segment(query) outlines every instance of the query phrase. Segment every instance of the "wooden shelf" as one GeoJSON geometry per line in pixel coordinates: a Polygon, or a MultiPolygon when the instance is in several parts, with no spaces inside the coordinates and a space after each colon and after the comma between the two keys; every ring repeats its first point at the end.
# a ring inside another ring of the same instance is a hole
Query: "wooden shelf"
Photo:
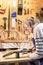
{"type": "Polygon", "coordinates": [[[27,40],[17,40],[19,41],[15,40],[0,40],[1,43],[29,43],[29,41],[27,40]]]}

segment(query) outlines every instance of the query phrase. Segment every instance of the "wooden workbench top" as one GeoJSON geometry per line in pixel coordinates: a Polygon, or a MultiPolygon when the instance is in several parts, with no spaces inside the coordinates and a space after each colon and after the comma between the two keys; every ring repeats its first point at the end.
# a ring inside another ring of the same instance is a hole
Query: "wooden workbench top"
{"type": "MultiPolygon", "coordinates": [[[[3,53],[2,55],[3,52],[0,53],[1,54],[0,61],[0,63],[3,63],[1,64],[6,63],[12,63],[19,62],[17,63],[21,62],[30,61],[31,59],[27,56],[22,57],[18,58],[14,58],[14,57],[15,56],[11,57],[12,55],[9,57],[2,57],[3,53]]],[[[13,55],[14,55],[14,54],[13,53],[13,55]]]]}

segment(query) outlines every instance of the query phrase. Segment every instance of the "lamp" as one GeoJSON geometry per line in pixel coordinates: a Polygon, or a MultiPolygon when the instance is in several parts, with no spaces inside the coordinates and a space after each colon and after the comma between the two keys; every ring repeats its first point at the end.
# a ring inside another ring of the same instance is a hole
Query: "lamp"
{"type": "Polygon", "coordinates": [[[13,0],[12,4],[12,8],[13,6],[15,9],[16,5],[16,0],[13,0]]]}
{"type": "Polygon", "coordinates": [[[2,6],[2,0],[0,0],[0,6],[2,6]]]}

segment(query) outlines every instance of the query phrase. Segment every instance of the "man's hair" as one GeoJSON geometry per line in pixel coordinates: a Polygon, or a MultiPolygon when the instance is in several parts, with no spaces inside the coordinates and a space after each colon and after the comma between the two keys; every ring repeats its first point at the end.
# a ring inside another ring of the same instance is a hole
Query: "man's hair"
{"type": "Polygon", "coordinates": [[[27,26],[29,24],[31,26],[35,24],[35,23],[34,19],[29,19],[28,22],[27,26]]]}
{"type": "Polygon", "coordinates": [[[34,20],[34,17],[31,17],[29,18],[34,20]]]}

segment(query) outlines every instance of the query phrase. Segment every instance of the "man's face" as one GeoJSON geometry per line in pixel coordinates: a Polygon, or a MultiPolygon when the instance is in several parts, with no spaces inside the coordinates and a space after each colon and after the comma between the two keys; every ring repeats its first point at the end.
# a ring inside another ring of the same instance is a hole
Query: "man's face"
{"type": "Polygon", "coordinates": [[[27,27],[28,32],[31,33],[32,33],[32,26],[31,28],[29,24],[27,27]]]}
{"type": "Polygon", "coordinates": [[[32,25],[32,29],[34,29],[35,25],[32,25]]]}

